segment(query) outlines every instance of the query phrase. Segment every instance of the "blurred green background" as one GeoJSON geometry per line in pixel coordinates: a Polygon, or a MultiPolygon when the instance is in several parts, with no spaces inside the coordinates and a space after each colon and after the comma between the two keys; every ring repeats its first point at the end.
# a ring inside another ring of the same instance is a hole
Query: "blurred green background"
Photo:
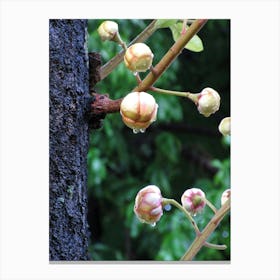
{"type": "MultiPolygon", "coordinates": [[[[180,202],[181,196],[186,189],[193,187],[201,188],[212,203],[219,209],[221,193],[230,186],[230,138],[222,136],[218,131],[218,125],[224,117],[230,116],[230,20],[209,20],[198,34],[202,41],[205,49],[201,52],[194,52],[184,49],[178,58],[154,85],[158,87],[173,90],[199,92],[206,87],[211,87],[218,91],[221,97],[221,105],[219,111],[207,118],[199,114],[195,105],[187,99],[150,92],[155,98],[159,106],[157,121],[150,126],[144,134],[135,134],[123,124],[120,114],[111,114],[106,116],[102,128],[91,132],[88,158],[89,222],[91,234],[90,257],[95,260],[179,260],[194,239],[195,235],[190,223],[179,210],[173,207],[163,215],[155,227],[140,223],[133,212],[134,200],[138,191],[147,185],[154,184],[160,188],[164,197],[173,198],[180,202]]],[[[136,80],[132,73],[121,63],[109,76],[95,86],[98,93],[109,93],[112,99],[123,97],[136,86],[136,80]]],[[[207,241],[214,243],[227,245],[228,249],[220,251],[204,247],[193,260],[230,260],[230,218],[228,214],[207,241]]],[[[89,52],[100,52],[103,65],[121,50],[120,46],[110,41],[101,42],[96,29],[103,20],[89,20],[88,25],[89,36],[88,41],[89,52]]],[[[154,53],[154,66],[174,43],[170,29],[164,28],[156,31],[146,42],[154,53]]],[[[135,38],[152,20],[117,20],[123,41],[128,42],[135,38]]],[[[201,230],[214,215],[207,206],[202,213],[194,218],[201,230]]],[[[144,78],[146,74],[142,73],[140,77],[144,78]]]]}

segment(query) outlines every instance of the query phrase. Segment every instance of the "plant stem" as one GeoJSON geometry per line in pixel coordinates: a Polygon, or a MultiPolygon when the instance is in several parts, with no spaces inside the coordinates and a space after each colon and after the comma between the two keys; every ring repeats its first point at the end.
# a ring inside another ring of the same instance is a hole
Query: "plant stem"
{"type": "MultiPolygon", "coordinates": [[[[100,72],[100,80],[102,80],[108,76],[118,65],[118,64],[122,62],[124,54],[125,54],[125,50],[123,50],[109,61],[103,66],[101,67],[100,72]]],[[[142,42],[146,41],[157,29],[157,27],[155,25],[155,24],[157,20],[153,20],[134,40],[133,39],[129,45],[131,45],[135,43],[142,42]]]]}
{"type": "Polygon", "coordinates": [[[167,90],[151,86],[149,89],[150,90],[159,93],[170,95],[180,96],[181,97],[185,97],[189,99],[195,103],[196,105],[198,101],[198,94],[194,93],[186,92],[177,91],[167,90]]]}
{"type": "Polygon", "coordinates": [[[223,250],[227,249],[227,246],[226,245],[222,245],[214,244],[207,242],[205,242],[204,245],[206,247],[218,250],[223,250]]]}
{"type": "Polygon", "coordinates": [[[185,34],[186,30],[187,21],[189,20],[185,19],[184,18],[183,23],[181,34],[185,34]]]}
{"type": "Polygon", "coordinates": [[[204,246],[206,241],[211,234],[216,228],[222,220],[225,215],[229,212],[230,208],[230,199],[228,199],[225,203],[217,212],[210,221],[200,235],[196,237],[192,244],[188,249],[184,255],[182,256],[181,260],[189,261],[193,259],[197,253],[198,253],[202,246],[204,246]]]}
{"type": "Polygon", "coordinates": [[[207,21],[206,19],[196,19],[188,29],[184,35],[183,33],[164,56],[159,63],[155,66],[153,71],[148,74],[142,82],[142,83],[137,86],[133,91],[147,91],[171,64],[181,52],[185,46],[198,31],[204,26],[207,21]]]}
{"type": "Polygon", "coordinates": [[[163,205],[165,205],[169,204],[173,205],[183,212],[189,220],[194,228],[195,231],[197,236],[199,236],[201,233],[196,223],[189,212],[180,204],[176,201],[177,200],[171,199],[163,198],[163,205]]]}
{"type": "Polygon", "coordinates": [[[142,80],[141,79],[139,74],[138,72],[135,76],[138,84],[140,84],[142,80]]]}
{"type": "Polygon", "coordinates": [[[204,197],[204,199],[202,196],[202,198],[211,210],[215,213],[217,213],[217,209],[216,208],[208,199],[204,197]]]}
{"type": "Polygon", "coordinates": [[[118,31],[115,36],[114,41],[118,43],[122,47],[125,52],[127,49],[126,43],[122,40],[120,35],[118,31]]]}

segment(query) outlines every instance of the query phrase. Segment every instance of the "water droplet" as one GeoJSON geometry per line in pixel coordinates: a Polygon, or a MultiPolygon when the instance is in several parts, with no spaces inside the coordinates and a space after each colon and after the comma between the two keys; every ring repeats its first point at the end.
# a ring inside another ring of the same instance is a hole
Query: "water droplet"
{"type": "Polygon", "coordinates": [[[168,204],[164,206],[164,208],[166,211],[170,211],[172,207],[170,206],[172,205],[168,204]]]}
{"type": "Polygon", "coordinates": [[[140,129],[141,134],[142,133],[146,133],[145,132],[146,129],[140,129]]]}
{"type": "Polygon", "coordinates": [[[229,236],[229,235],[227,231],[223,231],[222,234],[223,237],[226,238],[229,236]]]}
{"type": "Polygon", "coordinates": [[[137,76],[138,72],[136,71],[132,73],[134,74],[132,75],[137,76]]]}
{"type": "Polygon", "coordinates": [[[198,213],[193,213],[193,217],[195,217],[197,214],[198,213]]]}
{"type": "Polygon", "coordinates": [[[151,224],[151,227],[155,227],[156,225],[155,221],[154,223],[151,224]]]}
{"type": "Polygon", "coordinates": [[[133,133],[135,134],[139,133],[139,129],[133,129],[133,133]]]}

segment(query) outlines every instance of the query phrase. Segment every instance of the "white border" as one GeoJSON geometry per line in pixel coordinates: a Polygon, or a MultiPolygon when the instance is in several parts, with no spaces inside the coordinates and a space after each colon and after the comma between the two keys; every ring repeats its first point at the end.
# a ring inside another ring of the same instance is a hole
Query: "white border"
{"type": "Polygon", "coordinates": [[[149,0],[135,1],[9,1],[1,1],[1,177],[1,208],[0,279],[111,279],[174,279],[279,279],[279,220],[279,75],[279,1],[153,1],[149,0]],[[48,31],[48,18],[183,18],[187,16],[194,18],[230,18],[232,34],[232,161],[232,255],[231,264],[220,265],[216,264],[173,264],[159,265],[151,263],[147,265],[133,264],[122,265],[116,264],[50,265],[48,261],[48,31]]]}

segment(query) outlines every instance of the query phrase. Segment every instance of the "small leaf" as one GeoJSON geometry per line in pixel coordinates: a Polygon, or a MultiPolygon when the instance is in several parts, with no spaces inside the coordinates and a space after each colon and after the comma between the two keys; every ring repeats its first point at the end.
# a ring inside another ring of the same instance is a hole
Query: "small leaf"
{"type": "MultiPolygon", "coordinates": [[[[203,45],[202,40],[197,36],[199,35],[194,35],[185,47],[187,49],[191,51],[198,52],[204,51],[203,50],[203,45]]],[[[180,22],[170,26],[170,27],[174,41],[176,42],[181,35],[183,24],[180,22]]],[[[190,27],[186,26],[186,30],[187,29],[190,27]]]]}
{"type": "Polygon", "coordinates": [[[158,28],[166,28],[171,26],[175,24],[177,24],[175,23],[179,20],[175,19],[158,19],[156,22],[155,26],[158,28]]]}

